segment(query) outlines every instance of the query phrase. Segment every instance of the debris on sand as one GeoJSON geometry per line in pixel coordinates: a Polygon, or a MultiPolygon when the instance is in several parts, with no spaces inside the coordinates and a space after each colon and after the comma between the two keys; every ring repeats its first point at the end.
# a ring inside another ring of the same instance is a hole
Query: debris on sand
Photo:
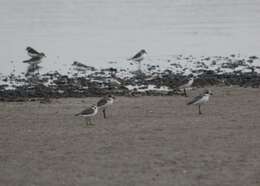
{"type": "Polygon", "coordinates": [[[117,95],[165,95],[180,94],[177,90],[178,85],[185,79],[191,75],[195,77],[193,86],[200,87],[211,85],[237,85],[243,87],[260,87],[260,59],[256,56],[243,57],[233,54],[227,57],[217,56],[206,57],[204,56],[197,58],[193,56],[185,56],[181,55],[169,57],[165,59],[158,59],[157,64],[143,64],[142,71],[135,70],[131,68],[131,64],[120,66],[120,63],[112,62],[113,67],[99,69],[74,60],[71,66],[70,73],[62,74],[56,71],[39,74],[40,65],[31,69],[28,67],[27,73],[19,75],[9,74],[11,75],[0,75],[0,96],[1,100],[28,100],[27,98],[46,98],[47,102],[49,98],[70,97],[97,96],[101,96],[110,93],[117,95]]]}

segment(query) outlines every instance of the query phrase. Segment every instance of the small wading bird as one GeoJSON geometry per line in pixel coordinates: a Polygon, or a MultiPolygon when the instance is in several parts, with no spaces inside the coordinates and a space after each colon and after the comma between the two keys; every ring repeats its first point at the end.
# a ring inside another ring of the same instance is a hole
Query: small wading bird
{"type": "Polygon", "coordinates": [[[190,78],[183,82],[184,83],[177,88],[180,90],[182,90],[183,88],[184,94],[187,98],[188,97],[186,89],[191,87],[194,81],[194,78],[192,77],[190,78]]]}
{"type": "Polygon", "coordinates": [[[38,52],[34,49],[30,47],[28,47],[26,48],[27,54],[32,58],[28,60],[24,60],[23,63],[27,63],[29,64],[28,71],[29,73],[29,71],[33,72],[38,69],[38,74],[39,72],[39,68],[38,64],[42,62],[43,61],[41,61],[43,57],[46,57],[44,53],[40,53],[38,52]]]}
{"type": "Polygon", "coordinates": [[[111,95],[109,95],[101,99],[97,102],[97,105],[99,109],[102,109],[104,119],[105,117],[106,119],[106,109],[112,105],[114,103],[115,97],[111,95]]]}
{"type": "Polygon", "coordinates": [[[24,60],[23,63],[25,63],[29,64],[29,66],[27,70],[29,72],[33,72],[34,74],[37,69],[39,74],[40,65],[39,67],[39,65],[42,61],[41,62],[42,58],[43,57],[34,57],[28,60],[24,60]]]}
{"type": "Polygon", "coordinates": [[[98,107],[95,105],[93,105],[87,108],[81,112],[77,114],[74,115],[77,116],[81,116],[85,118],[86,124],[87,125],[93,125],[92,120],[91,122],[91,118],[95,116],[96,115],[98,111],[98,107]]]}
{"type": "Polygon", "coordinates": [[[138,70],[141,71],[141,61],[143,61],[147,53],[146,50],[143,49],[141,50],[132,57],[127,60],[129,61],[133,61],[138,62],[138,70]]]}
{"type": "Polygon", "coordinates": [[[212,92],[209,90],[207,90],[203,93],[205,94],[202,94],[193,98],[191,101],[186,104],[189,105],[198,105],[198,113],[201,115],[202,114],[201,109],[201,105],[206,104],[209,100],[211,94],[212,96],[212,92]]]}
{"type": "Polygon", "coordinates": [[[33,58],[37,57],[41,57],[42,59],[42,57],[46,57],[44,53],[40,53],[34,49],[30,47],[27,47],[26,50],[29,56],[33,58]]]}

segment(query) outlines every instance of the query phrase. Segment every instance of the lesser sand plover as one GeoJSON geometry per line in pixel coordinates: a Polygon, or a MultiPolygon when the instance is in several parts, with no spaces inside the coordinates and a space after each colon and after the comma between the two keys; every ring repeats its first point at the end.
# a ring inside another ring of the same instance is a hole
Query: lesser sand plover
{"type": "Polygon", "coordinates": [[[99,109],[102,109],[104,119],[105,117],[106,119],[106,109],[111,106],[114,102],[115,98],[113,95],[109,95],[101,99],[97,102],[97,105],[99,109]]]}
{"type": "Polygon", "coordinates": [[[187,105],[198,105],[198,113],[201,114],[202,114],[201,109],[201,105],[206,104],[209,100],[211,94],[212,96],[212,92],[209,90],[207,90],[203,93],[205,94],[202,94],[193,98],[190,102],[187,103],[187,105]]]}
{"type": "Polygon", "coordinates": [[[93,124],[91,120],[91,118],[95,116],[98,112],[98,107],[95,105],[93,105],[89,107],[77,114],[74,115],[76,116],[80,116],[84,117],[86,121],[86,125],[88,125],[93,124]]]}

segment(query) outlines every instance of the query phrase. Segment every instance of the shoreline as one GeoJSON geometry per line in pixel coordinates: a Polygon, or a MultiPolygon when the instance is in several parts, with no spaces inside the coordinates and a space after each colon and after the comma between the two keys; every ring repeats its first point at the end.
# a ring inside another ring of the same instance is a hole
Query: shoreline
{"type": "Polygon", "coordinates": [[[106,68],[100,69],[90,66],[78,61],[74,61],[69,69],[72,69],[63,75],[57,71],[49,72],[42,74],[38,72],[41,68],[40,64],[36,64],[37,68],[31,68],[35,66],[29,65],[26,73],[19,75],[10,74],[5,76],[0,75],[0,98],[11,98],[22,97],[26,98],[41,97],[70,97],[93,96],[100,96],[111,93],[118,95],[128,95],[134,93],[148,95],[164,95],[178,94],[176,89],[181,82],[192,76],[195,78],[194,87],[202,87],[211,85],[222,86],[229,86],[234,85],[244,87],[249,87],[260,88],[260,59],[256,56],[251,56],[244,58],[238,55],[205,57],[196,58],[191,56],[178,55],[171,58],[163,60],[158,60],[156,64],[143,62],[142,71],[136,71],[136,64],[128,61],[126,66],[120,66],[120,62],[115,62],[106,68]]]}

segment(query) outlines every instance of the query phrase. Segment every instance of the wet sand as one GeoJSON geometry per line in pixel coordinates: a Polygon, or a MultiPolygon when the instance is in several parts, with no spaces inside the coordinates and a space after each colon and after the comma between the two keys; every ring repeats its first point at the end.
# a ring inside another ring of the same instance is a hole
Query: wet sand
{"type": "MultiPolygon", "coordinates": [[[[202,108],[203,115],[199,116],[196,107],[185,105],[191,99],[179,96],[159,97],[118,97],[112,109],[108,110],[108,119],[103,119],[100,112],[94,120],[95,125],[88,127],[84,126],[84,119],[73,115],[96,101],[100,98],[73,98],[52,100],[51,104],[41,104],[37,102],[17,103],[0,103],[0,185],[7,186],[70,186],[74,185],[117,186],[140,186],[144,185],[151,186],[197,186],[202,185],[213,186],[260,186],[260,90],[256,89],[232,87],[212,87],[214,93],[209,103],[202,108]]],[[[190,96],[196,95],[202,89],[197,89],[190,92],[190,96]]]]}

